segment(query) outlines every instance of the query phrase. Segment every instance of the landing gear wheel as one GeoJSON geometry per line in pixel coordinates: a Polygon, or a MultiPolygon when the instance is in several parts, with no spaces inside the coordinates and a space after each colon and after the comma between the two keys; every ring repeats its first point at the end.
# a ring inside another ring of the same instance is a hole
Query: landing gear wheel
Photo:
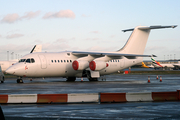
{"type": "Polygon", "coordinates": [[[98,81],[98,78],[89,78],[89,81],[98,81]]]}
{"type": "Polygon", "coordinates": [[[66,81],[69,82],[74,82],[76,79],[76,77],[68,77],[66,81]]]}
{"type": "Polygon", "coordinates": [[[23,83],[23,80],[21,79],[17,79],[17,83],[23,83]]]}
{"type": "Polygon", "coordinates": [[[4,83],[4,78],[3,76],[1,83],[4,83]]]}

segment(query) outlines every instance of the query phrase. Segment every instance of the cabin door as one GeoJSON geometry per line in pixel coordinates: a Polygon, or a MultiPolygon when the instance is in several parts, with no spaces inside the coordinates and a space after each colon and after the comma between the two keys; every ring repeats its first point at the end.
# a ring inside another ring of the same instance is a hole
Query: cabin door
{"type": "Polygon", "coordinates": [[[44,55],[39,55],[40,60],[41,64],[41,68],[44,69],[48,68],[47,67],[47,63],[46,59],[44,55]]]}

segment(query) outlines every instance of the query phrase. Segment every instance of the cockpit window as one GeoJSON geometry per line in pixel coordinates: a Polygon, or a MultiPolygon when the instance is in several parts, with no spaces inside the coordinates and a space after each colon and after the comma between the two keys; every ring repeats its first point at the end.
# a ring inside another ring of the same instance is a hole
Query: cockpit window
{"type": "Polygon", "coordinates": [[[19,62],[25,62],[26,59],[20,59],[19,62]]]}
{"type": "Polygon", "coordinates": [[[28,59],[27,58],[26,63],[30,63],[30,59],[28,59]]]}
{"type": "Polygon", "coordinates": [[[32,58],[27,58],[29,59],[20,59],[19,62],[20,62],[33,63],[36,61],[32,58]]]}
{"type": "Polygon", "coordinates": [[[31,63],[34,63],[35,61],[32,57],[31,59],[31,63]]]}

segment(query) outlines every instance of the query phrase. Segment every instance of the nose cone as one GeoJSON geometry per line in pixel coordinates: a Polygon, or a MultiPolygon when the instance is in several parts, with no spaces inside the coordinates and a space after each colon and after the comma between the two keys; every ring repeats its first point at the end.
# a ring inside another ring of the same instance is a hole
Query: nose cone
{"type": "Polygon", "coordinates": [[[14,75],[15,73],[15,68],[13,67],[9,67],[5,72],[5,73],[14,75]]]}
{"type": "Polygon", "coordinates": [[[5,72],[9,74],[17,76],[21,76],[25,75],[25,72],[24,63],[18,63],[14,65],[13,65],[6,70],[5,72]]]}

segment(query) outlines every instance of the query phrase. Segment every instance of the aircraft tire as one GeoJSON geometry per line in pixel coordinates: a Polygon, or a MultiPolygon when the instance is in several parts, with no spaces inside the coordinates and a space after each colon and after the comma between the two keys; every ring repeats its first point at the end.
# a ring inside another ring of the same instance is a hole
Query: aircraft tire
{"type": "Polygon", "coordinates": [[[3,75],[1,83],[4,83],[4,77],[3,75]]]}
{"type": "Polygon", "coordinates": [[[89,78],[89,81],[98,81],[98,78],[89,78]]]}
{"type": "Polygon", "coordinates": [[[17,79],[17,83],[23,83],[23,80],[21,79],[17,79]]]}
{"type": "Polygon", "coordinates": [[[76,77],[68,77],[66,81],[70,82],[74,82],[76,79],[76,77]]]}

